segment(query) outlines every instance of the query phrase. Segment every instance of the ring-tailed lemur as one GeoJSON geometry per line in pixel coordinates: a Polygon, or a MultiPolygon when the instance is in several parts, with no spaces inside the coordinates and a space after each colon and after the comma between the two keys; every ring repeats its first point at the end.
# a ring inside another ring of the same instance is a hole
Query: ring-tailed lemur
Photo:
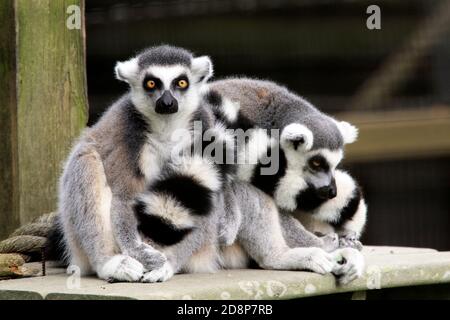
{"type": "MultiPolygon", "coordinates": [[[[276,128],[281,130],[280,144],[281,150],[279,162],[280,170],[274,175],[264,175],[260,173],[262,165],[241,166],[239,172],[241,179],[250,182],[273,197],[280,208],[290,212],[296,211],[308,230],[318,232],[336,232],[341,236],[340,240],[341,246],[350,246],[361,249],[359,238],[365,225],[367,208],[359,186],[348,174],[335,169],[343,157],[343,146],[356,140],[358,131],[355,127],[346,122],[337,121],[321,112],[307,101],[273,82],[249,79],[228,79],[211,83],[210,88],[218,92],[217,96],[225,96],[240,106],[233,117],[221,116],[232,125],[247,128],[254,125],[267,130],[276,128]]],[[[261,141],[253,144],[266,144],[269,149],[275,142],[262,130],[255,138],[261,141]]],[[[264,149],[260,156],[267,154],[264,149]]]]}
{"type": "Polygon", "coordinates": [[[128,83],[131,90],[111,106],[93,127],[86,129],[72,150],[67,161],[60,181],[59,198],[59,217],[69,262],[80,267],[82,274],[94,272],[101,278],[123,281],[138,281],[151,270],[158,270],[167,277],[173,272],[162,253],[142,241],[138,232],[132,204],[136,196],[144,191],[148,182],[158,176],[163,165],[171,156],[172,150],[183,150],[191,147],[189,139],[173,139],[174,133],[181,129],[190,130],[193,121],[198,117],[201,106],[200,94],[207,80],[212,74],[212,62],[205,56],[195,58],[187,50],[166,46],[148,48],[129,61],[117,63],[115,70],[117,78],[128,83]]]}
{"type": "MultiPolygon", "coordinates": [[[[204,114],[198,112],[201,105],[201,91],[212,72],[212,64],[208,57],[194,58],[191,53],[185,50],[168,46],[161,46],[145,50],[133,59],[116,64],[116,76],[130,85],[130,91],[113,104],[93,127],[86,129],[72,150],[67,161],[60,181],[59,204],[59,219],[70,263],[78,266],[83,275],[94,271],[100,278],[122,281],[158,281],[168,279],[175,270],[166,255],[141,239],[133,209],[136,198],[144,193],[149,183],[159,178],[165,165],[175,150],[180,151],[192,148],[191,139],[172,139],[178,129],[191,130],[193,121],[204,114]]],[[[296,269],[306,268],[320,272],[329,271],[334,267],[331,256],[320,248],[289,248],[283,239],[275,205],[261,194],[249,188],[231,185],[229,192],[219,193],[224,197],[235,198],[232,202],[226,204],[226,198],[217,201],[227,206],[213,206],[224,211],[223,215],[215,214],[193,226],[203,232],[187,232],[185,241],[176,248],[187,259],[194,254],[199,262],[210,251],[204,245],[216,234],[215,229],[223,223],[223,218],[229,215],[227,208],[234,205],[238,213],[244,210],[258,215],[246,214],[231,220],[225,225],[233,230],[243,230],[241,241],[247,244],[246,251],[253,256],[264,251],[266,256],[260,256],[262,266],[296,269]],[[251,227],[255,222],[270,226],[271,237],[261,234],[259,229],[251,227]],[[215,222],[214,217],[221,217],[222,221],[215,222]],[[230,226],[240,226],[235,229],[230,226]]],[[[337,273],[343,273],[351,279],[355,263],[349,263],[342,267],[335,267],[337,273]]],[[[191,221],[186,218],[187,228],[191,221]]],[[[351,261],[351,253],[346,260],[351,261]]]]}

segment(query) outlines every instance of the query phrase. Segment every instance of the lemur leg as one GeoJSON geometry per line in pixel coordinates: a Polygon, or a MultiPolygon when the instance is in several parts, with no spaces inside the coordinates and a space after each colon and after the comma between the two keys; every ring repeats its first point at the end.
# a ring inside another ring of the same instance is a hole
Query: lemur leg
{"type": "Polygon", "coordinates": [[[331,233],[321,237],[319,237],[314,234],[310,232],[294,217],[290,213],[284,212],[280,212],[280,221],[282,228],[284,237],[287,243],[291,248],[296,247],[318,247],[323,249],[328,252],[336,250],[339,246],[339,239],[337,233],[331,233]]]}
{"type": "Polygon", "coordinates": [[[76,263],[84,262],[80,269],[86,273],[88,269],[95,271],[100,278],[124,281],[137,281],[142,277],[144,269],[142,264],[129,256],[119,254],[119,249],[116,244],[113,233],[110,212],[112,194],[107,182],[102,161],[94,146],[87,143],[82,143],[74,150],[69,159],[62,177],[60,188],[60,201],[59,208],[61,224],[66,241],[70,263],[76,263]],[[90,268],[85,265],[86,257],[90,264],[90,268]]]}
{"type": "MultiPolygon", "coordinates": [[[[93,273],[91,265],[87,256],[84,251],[81,247],[77,238],[72,229],[72,225],[67,225],[65,228],[64,241],[67,247],[71,249],[67,252],[69,260],[69,265],[77,267],[81,275],[89,275],[93,273]]],[[[68,268],[66,272],[70,273],[71,268],[68,268]]]]}
{"type": "Polygon", "coordinates": [[[128,255],[143,264],[145,271],[151,271],[157,269],[162,268],[167,259],[162,253],[151,246],[143,242],[138,232],[137,221],[132,208],[132,200],[113,195],[111,213],[114,231],[115,236],[122,253],[128,255]]]}
{"type": "Polygon", "coordinates": [[[301,248],[290,248],[284,238],[280,223],[278,210],[271,198],[259,190],[248,184],[237,183],[233,183],[233,191],[240,204],[242,215],[242,222],[238,237],[239,242],[249,255],[252,258],[262,267],[266,269],[293,270],[310,270],[322,274],[331,272],[334,266],[333,257],[322,249],[317,247],[301,248]]]}

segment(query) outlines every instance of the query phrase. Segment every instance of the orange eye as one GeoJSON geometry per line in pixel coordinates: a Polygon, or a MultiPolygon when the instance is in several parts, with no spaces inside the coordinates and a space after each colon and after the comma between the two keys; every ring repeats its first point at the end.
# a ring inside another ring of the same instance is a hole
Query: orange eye
{"type": "Polygon", "coordinates": [[[152,89],[154,89],[156,86],[156,82],[153,80],[148,80],[146,83],[147,88],[152,89]]]}
{"type": "Polygon", "coordinates": [[[179,80],[177,84],[178,87],[182,89],[183,89],[187,88],[188,84],[187,80],[181,79],[183,80],[179,80]]]}

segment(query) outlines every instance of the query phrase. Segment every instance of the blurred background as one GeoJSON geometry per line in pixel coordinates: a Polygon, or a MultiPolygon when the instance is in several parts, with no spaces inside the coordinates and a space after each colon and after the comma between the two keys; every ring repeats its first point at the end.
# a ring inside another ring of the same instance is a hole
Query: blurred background
{"type": "Polygon", "coordinates": [[[278,0],[244,0],[222,1],[215,0],[161,1],[88,0],[86,6],[88,95],[90,104],[89,125],[93,124],[109,104],[126,90],[126,86],[114,79],[113,70],[116,61],[126,59],[146,46],[166,43],[185,47],[197,53],[210,55],[215,63],[216,78],[237,75],[273,79],[308,99],[320,109],[341,119],[353,122],[360,128],[360,140],[349,147],[344,164],[363,186],[369,206],[369,220],[363,240],[364,244],[430,247],[442,250],[450,250],[450,2],[434,0],[408,1],[392,0],[375,2],[381,8],[381,30],[368,30],[366,20],[371,15],[365,12],[372,1],[278,0]]]}

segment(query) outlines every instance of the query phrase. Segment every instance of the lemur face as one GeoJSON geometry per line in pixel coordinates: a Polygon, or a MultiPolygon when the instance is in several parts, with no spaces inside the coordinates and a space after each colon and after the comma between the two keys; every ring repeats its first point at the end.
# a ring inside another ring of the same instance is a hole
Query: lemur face
{"type": "Polygon", "coordinates": [[[212,74],[212,64],[210,59],[206,56],[194,58],[191,53],[183,49],[166,46],[162,46],[154,48],[148,49],[136,57],[124,62],[118,62],[115,69],[117,78],[126,82],[131,86],[131,97],[136,106],[141,112],[150,117],[154,114],[166,115],[181,112],[188,112],[196,109],[199,101],[198,97],[200,88],[212,74]]]}
{"type": "Polygon", "coordinates": [[[321,149],[311,152],[307,152],[305,155],[306,161],[303,170],[304,179],[308,186],[314,190],[314,191],[320,199],[326,200],[334,198],[337,194],[335,179],[334,174],[337,166],[341,160],[343,155],[342,150],[333,151],[326,149],[321,149]]]}
{"type": "MultiPolygon", "coordinates": [[[[296,123],[292,123],[284,128],[281,134],[280,141],[281,150],[285,159],[285,170],[278,183],[274,193],[275,200],[280,207],[286,210],[293,211],[298,209],[305,210],[309,210],[313,209],[324,202],[335,197],[337,193],[335,177],[335,170],[343,157],[343,149],[332,150],[324,148],[318,149],[312,149],[314,139],[313,134],[306,126],[296,123]]],[[[357,133],[357,129],[346,122],[337,124],[343,136],[344,143],[350,143],[356,140],[357,133]]]]}

